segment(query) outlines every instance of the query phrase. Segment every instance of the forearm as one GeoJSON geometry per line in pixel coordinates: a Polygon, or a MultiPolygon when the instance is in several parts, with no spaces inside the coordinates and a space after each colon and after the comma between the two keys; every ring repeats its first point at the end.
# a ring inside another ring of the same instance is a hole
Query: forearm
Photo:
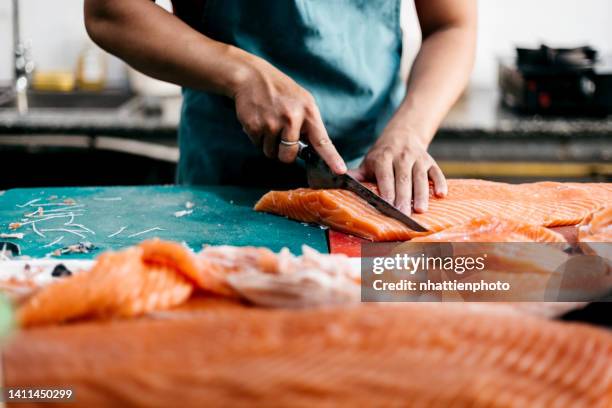
{"type": "Polygon", "coordinates": [[[314,97],[295,82],[263,59],[232,46],[208,38],[149,0],[85,0],[86,27],[92,39],[103,48],[116,55],[140,71],[157,78],[191,88],[219,93],[234,98],[237,118],[246,133],[256,146],[262,147],[266,156],[288,162],[294,161],[298,150],[297,142],[302,138],[309,142],[335,173],[345,173],[346,166],[328,136],[314,97]],[[288,144],[280,145],[280,137],[288,144]]]}
{"type": "Polygon", "coordinates": [[[420,51],[415,61],[408,81],[406,97],[388,126],[404,131],[410,137],[415,137],[426,146],[431,142],[441,122],[451,107],[456,101],[467,84],[473,63],[475,47],[475,27],[458,25],[449,27],[435,31],[425,38],[420,51]]]}
{"type": "Polygon", "coordinates": [[[207,91],[211,91],[230,96],[239,83],[247,77],[250,66],[256,62],[257,58],[235,47],[212,40],[193,29],[176,17],[148,0],[86,0],[85,5],[86,27],[91,38],[102,48],[119,57],[138,70],[153,77],[180,85],[207,91]]]}

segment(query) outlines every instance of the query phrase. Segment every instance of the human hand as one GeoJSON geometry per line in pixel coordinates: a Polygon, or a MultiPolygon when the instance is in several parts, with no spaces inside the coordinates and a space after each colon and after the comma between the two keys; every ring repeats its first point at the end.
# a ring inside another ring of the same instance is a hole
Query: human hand
{"type": "Polygon", "coordinates": [[[329,138],[314,98],[311,94],[290,78],[263,60],[256,58],[250,62],[248,72],[233,92],[238,120],[242,125],[245,132],[256,146],[262,147],[265,155],[270,158],[277,158],[284,163],[291,163],[296,159],[298,151],[298,141],[302,138],[306,140],[336,174],[344,174],[348,169],[329,138]]]}
{"type": "Polygon", "coordinates": [[[447,186],[445,178],[440,168],[429,154],[425,145],[415,136],[399,130],[385,130],[381,136],[370,150],[359,167],[348,172],[359,181],[376,181],[382,198],[393,204],[402,212],[410,214],[413,206],[415,211],[421,213],[427,211],[429,199],[429,179],[433,182],[434,194],[439,197],[447,195],[447,186]]]}

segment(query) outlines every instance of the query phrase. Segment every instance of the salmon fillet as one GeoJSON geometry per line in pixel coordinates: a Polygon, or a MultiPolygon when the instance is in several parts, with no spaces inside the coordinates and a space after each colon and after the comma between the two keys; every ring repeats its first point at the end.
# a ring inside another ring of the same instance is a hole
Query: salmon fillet
{"type": "Polygon", "coordinates": [[[5,387],[27,387],[40,383],[48,387],[69,385],[75,389],[76,399],[70,406],[162,407],[180,405],[185,407],[216,406],[259,407],[367,406],[472,407],[573,407],[606,408],[612,406],[612,333],[584,325],[547,321],[474,305],[426,304],[375,305],[296,311],[259,309],[220,305],[204,305],[200,311],[191,309],[179,318],[162,318],[41,328],[18,333],[3,350],[5,387]]]}
{"type": "MultiPolygon", "coordinates": [[[[548,227],[578,224],[591,212],[598,208],[612,196],[612,189],[607,185],[590,184],[583,186],[551,182],[545,182],[514,185],[481,180],[457,180],[448,180],[449,190],[447,198],[437,198],[431,193],[429,209],[425,214],[413,214],[414,218],[431,232],[438,232],[451,227],[469,222],[473,219],[490,216],[500,217],[528,224],[548,227]]],[[[383,215],[351,192],[344,190],[326,190],[299,189],[290,191],[272,191],[263,196],[255,205],[255,210],[282,215],[296,220],[322,224],[337,230],[375,241],[404,241],[426,233],[417,233],[398,221],[383,215]]]]}
{"type": "Polygon", "coordinates": [[[539,226],[492,216],[476,218],[462,224],[445,229],[440,232],[432,234],[427,236],[414,238],[411,242],[489,242],[493,243],[500,242],[529,242],[552,243],[567,243],[566,239],[560,234],[549,229],[539,226]]]}
{"type": "Polygon", "coordinates": [[[602,205],[612,202],[612,183],[563,183],[569,186],[575,188],[583,189],[601,199],[602,205]]]}

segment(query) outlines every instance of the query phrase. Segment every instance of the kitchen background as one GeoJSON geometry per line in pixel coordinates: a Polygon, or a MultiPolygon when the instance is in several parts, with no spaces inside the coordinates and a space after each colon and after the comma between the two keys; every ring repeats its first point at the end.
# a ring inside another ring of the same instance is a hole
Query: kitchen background
{"type": "MultiPolygon", "coordinates": [[[[476,176],[512,179],[556,178],[563,179],[608,179],[610,175],[612,121],[611,117],[579,118],[556,117],[547,119],[536,116],[517,115],[499,107],[498,80],[498,56],[513,56],[515,45],[537,47],[542,43],[554,46],[578,46],[587,44],[598,50],[600,55],[612,54],[612,2],[605,0],[523,0],[507,1],[481,0],[479,4],[479,29],[477,57],[469,89],[444,123],[432,150],[450,176],[476,176]]],[[[116,89],[137,88],[136,99],[125,97],[128,103],[115,106],[101,95],[96,103],[59,96],[55,102],[32,94],[31,110],[25,115],[18,115],[13,107],[0,108],[0,171],[13,175],[0,177],[0,188],[28,185],[59,184],[118,184],[171,182],[174,163],[179,155],[174,146],[179,103],[178,89],[162,89],[133,75],[121,61],[106,54],[106,87],[116,89]],[[21,166],[24,161],[34,163],[32,170],[8,171],[13,166],[21,166]],[[44,164],[56,169],[41,174],[37,169],[44,164]],[[125,176],[125,169],[129,169],[130,176],[125,176]]],[[[75,71],[79,57],[91,45],[84,28],[82,12],[83,0],[20,0],[21,38],[31,46],[31,56],[38,72],[75,71]]],[[[2,0],[0,4],[0,84],[10,86],[13,74],[12,1],[2,0]]],[[[404,1],[402,16],[405,34],[405,73],[418,49],[420,35],[412,1],[404,1]]],[[[157,1],[168,8],[168,1],[157,1]]]]}

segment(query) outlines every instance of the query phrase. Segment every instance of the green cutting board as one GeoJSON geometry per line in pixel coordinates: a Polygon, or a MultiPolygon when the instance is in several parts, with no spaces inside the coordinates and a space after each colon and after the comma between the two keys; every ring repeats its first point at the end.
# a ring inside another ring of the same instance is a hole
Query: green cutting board
{"type": "Polygon", "coordinates": [[[203,245],[245,245],[264,246],[276,251],[286,247],[295,253],[301,253],[301,246],[305,244],[323,252],[327,252],[326,232],[319,228],[272,215],[253,211],[253,205],[265,191],[238,187],[139,186],[135,187],[106,187],[19,189],[9,190],[0,196],[0,233],[20,232],[25,234],[23,239],[0,239],[13,242],[20,246],[22,255],[38,258],[44,257],[56,249],[86,241],[93,243],[98,248],[90,254],[67,254],[62,257],[77,258],[91,258],[104,251],[133,245],[145,239],[156,237],[185,243],[195,250],[199,250],[203,245]],[[74,218],[71,224],[80,224],[91,232],[79,227],[63,225],[71,220],[69,215],[37,222],[35,229],[45,237],[36,234],[30,223],[13,231],[9,229],[9,224],[25,220],[25,214],[38,210],[39,205],[45,210],[41,218],[73,212],[74,218]],[[193,213],[180,217],[175,216],[175,212],[185,210],[187,201],[194,203],[193,213]],[[73,233],[64,231],[43,231],[51,229],[70,229],[84,236],[80,237],[73,233]],[[140,235],[133,235],[152,228],[160,228],[140,235]],[[56,244],[49,245],[60,237],[64,238],[56,244]],[[124,231],[114,236],[110,236],[124,227],[124,231]],[[74,201],[74,206],[69,205],[63,200],[74,201]],[[23,205],[36,199],[28,207],[23,205]]]}

